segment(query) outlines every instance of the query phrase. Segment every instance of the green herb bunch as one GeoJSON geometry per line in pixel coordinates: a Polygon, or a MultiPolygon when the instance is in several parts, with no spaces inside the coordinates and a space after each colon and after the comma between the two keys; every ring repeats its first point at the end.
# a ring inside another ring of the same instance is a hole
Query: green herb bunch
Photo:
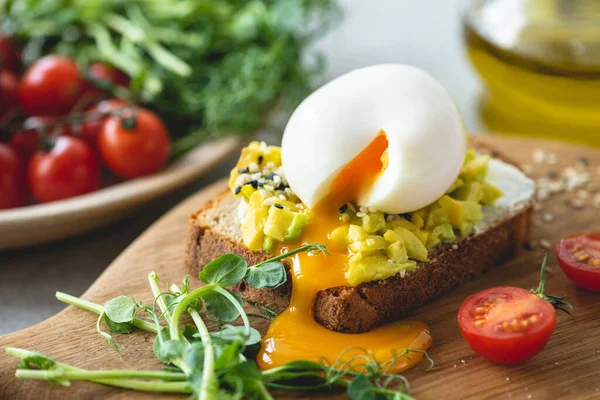
{"type": "Polygon", "coordinates": [[[296,104],[314,84],[322,64],[320,55],[316,55],[317,62],[306,63],[303,57],[312,40],[325,32],[341,13],[333,0],[74,0],[5,0],[0,28],[18,39],[24,46],[23,57],[26,64],[48,53],[60,53],[72,56],[84,67],[94,61],[104,61],[124,71],[132,78],[130,98],[157,111],[166,122],[172,134],[190,134],[197,139],[229,133],[248,133],[265,124],[266,115],[278,99],[287,104],[296,104]]]}
{"type": "Polygon", "coordinates": [[[156,334],[153,349],[155,356],[165,365],[161,371],[133,370],[86,370],[56,361],[38,352],[15,348],[5,348],[6,353],[21,360],[15,376],[19,378],[45,380],[57,385],[70,386],[70,381],[81,380],[141,391],[191,394],[193,398],[205,400],[220,399],[274,399],[268,390],[312,391],[345,388],[351,399],[410,399],[408,382],[403,376],[389,372],[399,357],[409,357],[410,349],[394,355],[391,360],[381,365],[371,353],[363,349],[349,348],[333,362],[324,359],[319,362],[295,361],[276,368],[261,371],[254,360],[261,338],[259,332],[252,328],[240,297],[226,288],[243,281],[256,288],[275,288],[285,283],[287,274],[280,260],[299,252],[326,253],[325,245],[308,244],[297,249],[249,267],[245,260],[237,255],[226,254],[206,265],[199,276],[204,285],[191,291],[189,278],[185,278],[180,288],[172,284],[167,291],[161,291],[158,276],[153,272],[149,272],[148,279],[154,298],[154,304],[149,306],[125,296],[119,296],[101,305],[58,292],[56,297],[61,301],[98,314],[97,330],[117,352],[120,346],[111,334],[102,330],[103,323],[111,333],[122,334],[142,329],[156,334]],[[209,332],[204,320],[209,316],[216,318],[220,328],[217,332],[209,332]],[[194,323],[180,328],[180,319],[184,313],[188,313],[194,323]],[[231,325],[240,318],[243,325],[231,325]]]}

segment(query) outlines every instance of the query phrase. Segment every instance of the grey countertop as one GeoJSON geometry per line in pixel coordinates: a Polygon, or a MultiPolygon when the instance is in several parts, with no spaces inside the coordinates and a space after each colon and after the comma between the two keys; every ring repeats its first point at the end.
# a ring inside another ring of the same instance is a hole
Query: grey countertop
{"type": "MultiPolygon", "coordinates": [[[[317,45],[328,57],[327,77],[331,78],[358,67],[387,62],[412,64],[429,72],[445,86],[454,98],[462,112],[468,129],[474,132],[482,131],[477,116],[477,99],[480,85],[469,65],[463,48],[459,15],[459,0],[342,0],[345,13],[344,21],[317,45]]],[[[59,290],[79,296],[94,281],[109,263],[155,220],[183,199],[210,183],[226,175],[236,160],[232,158],[201,179],[148,205],[126,220],[78,237],[47,245],[15,251],[0,253],[0,334],[12,332],[37,323],[60,311],[64,306],[54,299],[54,291],[59,290]]],[[[262,135],[275,143],[279,138],[262,135]]]]}

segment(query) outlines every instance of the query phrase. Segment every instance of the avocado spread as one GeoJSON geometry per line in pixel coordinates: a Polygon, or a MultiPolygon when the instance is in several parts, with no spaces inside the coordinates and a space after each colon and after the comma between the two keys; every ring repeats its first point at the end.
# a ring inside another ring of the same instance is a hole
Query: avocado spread
{"type": "MultiPolygon", "coordinates": [[[[491,205],[503,195],[500,190],[486,181],[487,164],[491,156],[478,154],[475,150],[469,149],[459,176],[444,196],[425,208],[401,215],[390,215],[349,204],[340,205],[339,218],[344,224],[330,233],[331,245],[343,250],[347,248],[349,259],[346,274],[349,284],[354,285],[364,282],[384,279],[397,274],[404,276],[406,272],[415,269],[417,261],[428,261],[428,251],[441,243],[463,238],[473,233],[475,224],[483,219],[482,205],[491,205]]],[[[251,250],[274,250],[276,244],[301,240],[302,230],[310,222],[310,212],[288,186],[281,165],[281,152],[279,147],[253,141],[243,151],[236,167],[231,171],[229,185],[233,192],[244,199],[248,205],[241,227],[244,244],[251,250]]]]}

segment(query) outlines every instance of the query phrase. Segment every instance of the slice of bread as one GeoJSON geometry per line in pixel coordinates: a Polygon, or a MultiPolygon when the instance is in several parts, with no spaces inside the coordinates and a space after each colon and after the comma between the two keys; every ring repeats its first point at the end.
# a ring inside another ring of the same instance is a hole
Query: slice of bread
{"type": "MultiPolygon", "coordinates": [[[[490,213],[484,224],[480,225],[477,233],[456,242],[443,244],[429,251],[430,262],[419,262],[416,269],[402,278],[398,275],[379,281],[366,282],[353,287],[334,287],[319,292],[315,300],[314,315],[317,322],[334,331],[350,333],[365,332],[385,323],[396,320],[425,303],[438,297],[448,290],[480,275],[487,270],[500,265],[515,257],[522,250],[528,239],[532,206],[532,198],[500,213],[490,213]]],[[[209,262],[225,253],[233,253],[244,257],[251,265],[273,257],[266,251],[252,252],[242,244],[238,211],[240,199],[227,190],[208,203],[191,216],[187,244],[186,265],[190,272],[196,274],[209,262]]],[[[285,285],[273,290],[253,288],[242,282],[235,290],[248,301],[268,304],[281,313],[290,303],[292,282],[289,278],[285,285]]],[[[487,151],[501,159],[506,159],[491,151],[487,151]]]]}

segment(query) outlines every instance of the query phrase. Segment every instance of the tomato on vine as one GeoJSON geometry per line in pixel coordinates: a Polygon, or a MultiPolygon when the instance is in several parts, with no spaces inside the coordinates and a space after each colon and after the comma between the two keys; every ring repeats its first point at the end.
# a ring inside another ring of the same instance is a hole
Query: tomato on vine
{"type": "Polygon", "coordinates": [[[28,165],[28,182],[33,195],[37,201],[44,203],[68,198],[91,192],[97,189],[100,184],[100,167],[93,151],[83,140],[66,136],[61,136],[50,142],[49,149],[40,150],[33,155],[28,165]]]}
{"type": "Polygon", "coordinates": [[[123,178],[133,178],[151,174],[161,169],[167,160],[170,152],[170,138],[167,130],[160,118],[152,112],[141,108],[127,108],[119,115],[109,116],[103,124],[98,137],[98,148],[105,165],[116,175],[123,178]]]}
{"type": "Polygon", "coordinates": [[[103,62],[94,62],[88,67],[87,76],[89,83],[86,92],[86,96],[93,97],[101,97],[104,92],[112,86],[119,86],[128,88],[130,84],[130,80],[129,76],[120,70],[110,65],[103,62]]]}
{"type": "Polygon", "coordinates": [[[537,289],[527,290],[516,287],[497,287],[484,290],[467,298],[460,307],[458,314],[458,323],[461,331],[470,347],[479,355],[494,362],[506,364],[513,364],[525,362],[532,358],[542,350],[546,345],[555,328],[556,320],[556,309],[565,310],[572,307],[561,298],[543,295],[546,258],[544,258],[541,270],[540,284],[537,289]]]}
{"type": "Polygon", "coordinates": [[[0,143],[0,210],[23,206],[25,204],[26,196],[25,174],[24,165],[21,159],[15,151],[7,145],[0,143]]]}
{"type": "Polygon", "coordinates": [[[54,116],[66,114],[73,108],[85,89],[86,82],[81,75],[77,65],[73,59],[64,56],[54,55],[49,55],[35,61],[26,71],[22,78],[20,88],[20,100],[21,106],[26,113],[33,116],[54,116]]]}
{"type": "Polygon", "coordinates": [[[0,33],[0,69],[4,69],[9,70],[13,72],[17,72],[21,67],[21,59],[20,52],[17,46],[11,37],[5,34],[0,33]]]}
{"type": "Polygon", "coordinates": [[[19,82],[17,76],[12,72],[8,70],[0,70],[0,123],[9,121],[4,121],[5,117],[9,116],[9,113],[18,111],[19,89],[19,82]]]}

